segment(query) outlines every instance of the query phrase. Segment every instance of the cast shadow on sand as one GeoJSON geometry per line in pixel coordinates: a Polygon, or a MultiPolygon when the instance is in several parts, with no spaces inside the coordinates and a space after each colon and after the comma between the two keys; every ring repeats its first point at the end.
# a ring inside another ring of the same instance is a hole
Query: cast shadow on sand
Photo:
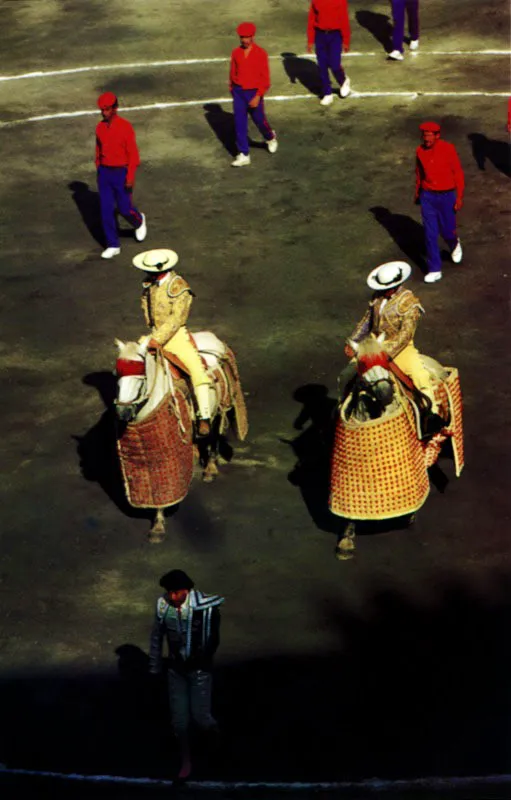
{"type": "Polygon", "coordinates": [[[126,499],[116,446],[116,431],[118,424],[113,405],[116,394],[116,379],[113,373],[104,371],[87,374],[82,381],[84,385],[94,387],[98,391],[105,408],[98,422],[94,424],[92,428],[83,435],[76,435],[72,437],[77,442],[77,453],[80,460],[80,467],[82,475],[85,480],[98,483],[106,494],[122,513],[129,517],[150,519],[150,515],[148,511],[141,509],[134,509],[126,499]]]}
{"type": "MultiPolygon", "coordinates": [[[[510,696],[511,651],[505,638],[511,610],[510,584],[504,570],[488,572],[484,586],[473,587],[466,573],[448,574],[433,563],[415,590],[405,583],[397,587],[375,577],[364,585],[363,601],[346,586],[339,597],[302,578],[295,602],[288,594],[290,622],[295,628],[296,652],[266,653],[254,639],[254,653],[250,657],[243,632],[238,632],[243,657],[217,662],[214,672],[213,711],[222,731],[219,751],[202,749],[194,763],[193,780],[250,781],[360,781],[376,775],[381,779],[411,779],[438,776],[454,776],[509,774],[510,696]],[[303,611],[305,605],[320,635],[312,637],[303,611]]],[[[46,668],[35,661],[32,669],[0,676],[0,761],[10,769],[97,775],[112,775],[171,780],[175,774],[176,750],[169,723],[165,681],[148,676],[146,651],[129,641],[112,648],[111,665],[78,670],[62,665],[46,668]],[[45,736],[27,736],[28,719],[36,719],[45,736]]],[[[61,782],[44,797],[70,798],[73,785],[61,782]]],[[[145,786],[144,796],[168,796],[169,787],[145,786]]],[[[42,796],[28,790],[37,776],[24,775],[25,790],[16,796],[42,796]]],[[[114,642],[116,625],[127,622],[122,607],[112,617],[114,642]]],[[[259,600],[260,629],[267,632],[266,606],[259,600]]],[[[147,638],[152,621],[151,602],[148,597],[147,638]]],[[[132,787],[123,786],[122,798],[131,797],[132,787]]],[[[246,596],[243,602],[250,613],[250,599],[246,596]]],[[[231,653],[236,653],[236,640],[230,644],[231,653]]]]}
{"type": "Polygon", "coordinates": [[[292,84],[300,83],[309,92],[319,97],[321,96],[322,90],[321,82],[317,65],[313,60],[297,56],[294,52],[283,52],[281,55],[284,69],[292,84]]]}
{"type": "Polygon", "coordinates": [[[99,193],[89,188],[88,184],[81,181],[71,181],[68,186],[72,193],[72,198],[79,212],[85,226],[94,240],[104,248],[106,245],[101,219],[99,193]]]}
{"type": "Polygon", "coordinates": [[[384,14],[366,10],[361,10],[356,12],[355,17],[360,26],[366,29],[384,49],[388,54],[392,49],[392,38],[393,26],[390,17],[384,14]]]}
{"type": "Polygon", "coordinates": [[[422,225],[407,215],[394,213],[388,209],[382,206],[373,206],[368,210],[373,214],[374,218],[388,233],[402,253],[405,259],[413,263],[420,269],[423,274],[427,273],[427,267],[424,255],[424,233],[422,225]]]}
{"type": "Polygon", "coordinates": [[[489,162],[499,171],[508,177],[511,177],[511,145],[509,141],[503,141],[491,139],[480,133],[470,133],[467,138],[471,141],[473,157],[480,171],[485,171],[487,162],[489,162]]]}

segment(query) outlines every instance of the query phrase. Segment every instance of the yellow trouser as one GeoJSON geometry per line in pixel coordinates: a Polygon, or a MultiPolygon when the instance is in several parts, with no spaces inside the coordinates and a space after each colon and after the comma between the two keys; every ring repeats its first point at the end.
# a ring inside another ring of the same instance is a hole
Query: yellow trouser
{"type": "Polygon", "coordinates": [[[165,345],[163,349],[168,352],[176,355],[183,363],[190,373],[191,379],[199,409],[199,416],[204,419],[210,419],[210,388],[213,383],[194,344],[189,338],[189,334],[185,326],[181,326],[176,333],[165,345]]]}
{"type": "Polygon", "coordinates": [[[412,341],[393,359],[397,365],[406,375],[410,377],[416,387],[430,398],[434,403],[434,391],[430,374],[423,364],[420,358],[420,355],[412,341]]]}
{"type": "Polygon", "coordinates": [[[183,363],[190,373],[191,380],[194,388],[202,384],[211,384],[212,380],[207,373],[206,369],[196,347],[190,339],[189,334],[185,326],[181,326],[173,337],[165,344],[163,349],[168,352],[175,354],[183,363]]]}

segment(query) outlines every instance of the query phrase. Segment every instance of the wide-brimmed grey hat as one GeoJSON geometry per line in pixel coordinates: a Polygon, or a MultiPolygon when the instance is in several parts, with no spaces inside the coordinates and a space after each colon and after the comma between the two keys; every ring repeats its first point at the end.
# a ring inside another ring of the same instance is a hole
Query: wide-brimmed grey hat
{"type": "Polygon", "coordinates": [[[407,263],[403,261],[391,261],[380,265],[371,271],[367,279],[367,283],[370,288],[377,291],[382,291],[396,287],[405,281],[410,277],[412,270],[411,266],[407,263]]]}
{"type": "Polygon", "coordinates": [[[172,269],[177,263],[179,259],[178,255],[175,251],[168,249],[156,249],[143,252],[134,257],[132,262],[135,267],[146,272],[162,272],[172,269]]]}

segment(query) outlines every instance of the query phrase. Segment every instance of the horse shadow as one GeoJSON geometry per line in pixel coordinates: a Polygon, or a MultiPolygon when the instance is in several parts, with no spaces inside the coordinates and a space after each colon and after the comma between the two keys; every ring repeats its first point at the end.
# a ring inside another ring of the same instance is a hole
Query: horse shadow
{"type": "Polygon", "coordinates": [[[406,257],[416,265],[424,274],[428,271],[423,252],[424,242],[424,233],[422,225],[406,215],[393,213],[388,209],[382,206],[373,206],[369,210],[373,215],[376,221],[385,228],[398,247],[406,257]]]}
{"type": "Polygon", "coordinates": [[[312,60],[297,56],[295,52],[283,52],[281,55],[284,69],[292,84],[301,83],[307,91],[319,97],[322,92],[321,82],[317,65],[312,60]]]}
{"type": "Polygon", "coordinates": [[[281,439],[282,443],[290,446],[297,460],[288,477],[290,483],[299,488],[305,505],[311,517],[318,528],[327,532],[339,534],[341,526],[338,518],[330,512],[328,503],[329,495],[330,461],[335,430],[335,411],[337,407],[337,401],[329,396],[327,387],[319,384],[308,384],[296,389],[292,398],[303,405],[293,424],[294,429],[301,432],[293,439],[281,439]]]}
{"type": "Polygon", "coordinates": [[[479,133],[470,133],[467,138],[471,141],[473,157],[480,171],[486,170],[486,162],[488,161],[498,170],[508,177],[511,177],[511,144],[508,142],[490,139],[483,134],[479,133]]]}
{"type": "Polygon", "coordinates": [[[390,52],[392,48],[392,40],[393,26],[391,20],[387,15],[367,10],[361,10],[356,12],[355,17],[360,26],[369,31],[372,35],[382,46],[386,52],[390,52]]]}
{"type": "Polygon", "coordinates": [[[87,386],[92,386],[97,389],[105,407],[104,411],[98,422],[94,424],[90,430],[83,435],[78,435],[71,437],[77,442],[77,454],[79,458],[82,477],[88,481],[98,483],[105,493],[123,514],[132,518],[149,518],[148,510],[132,508],[126,499],[116,446],[116,433],[119,424],[114,411],[113,404],[116,394],[116,379],[112,372],[95,372],[83,376],[82,383],[87,386]]]}
{"type": "Polygon", "coordinates": [[[101,220],[100,201],[98,192],[94,191],[89,188],[88,184],[81,181],[71,181],[68,186],[72,193],[72,198],[88,231],[93,239],[101,246],[105,246],[106,243],[101,220]]]}

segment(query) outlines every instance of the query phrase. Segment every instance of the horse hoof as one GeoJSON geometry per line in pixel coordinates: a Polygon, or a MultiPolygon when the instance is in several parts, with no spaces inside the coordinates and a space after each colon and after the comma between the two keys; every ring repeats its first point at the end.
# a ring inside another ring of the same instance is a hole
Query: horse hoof
{"type": "Polygon", "coordinates": [[[165,538],[165,530],[150,530],[147,537],[149,543],[154,544],[159,544],[163,542],[165,538]]]}
{"type": "Polygon", "coordinates": [[[336,545],[335,555],[338,560],[348,560],[354,557],[355,545],[352,539],[348,538],[344,538],[336,545]]]}

